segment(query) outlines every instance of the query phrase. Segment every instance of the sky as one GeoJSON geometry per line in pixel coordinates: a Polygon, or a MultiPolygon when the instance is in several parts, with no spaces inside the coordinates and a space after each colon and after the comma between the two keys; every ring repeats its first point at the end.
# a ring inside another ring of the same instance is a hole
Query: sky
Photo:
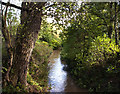
{"type": "Polygon", "coordinates": [[[49,17],[46,19],[48,23],[52,23],[52,20],[54,20],[54,18],[49,18],[49,17]]]}
{"type": "MultiPolygon", "coordinates": [[[[22,0],[10,0],[10,3],[13,4],[18,5],[16,6],[21,6],[22,0]]],[[[20,19],[20,15],[21,11],[18,9],[14,8],[15,10],[16,15],[17,13],[17,18],[20,19]]],[[[3,0],[5,1],[2,0],[2,1],[7,3],[9,0],[3,0]]],[[[3,6],[2,9],[4,8],[3,6]]]]}
{"type": "MultiPolygon", "coordinates": [[[[16,5],[21,6],[21,4],[22,0],[10,0],[10,4],[11,3],[16,5]]],[[[8,2],[9,0],[1,0],[4,2],[8,2]]]]}
{"type": "MultiPolygon", "coordinates": [[[[21,6],[21,4],[23,0],[10,0],[10,4],[11,3],[14,4],[18,6],[21,6]]],[[[20,15],[21,11],[15,8],[15,12],[17,13],[17,18],[20,19],[20,15]]],[[[48,23],[52,23],[52,19],[53,20],[55,19],[53,18],[48,17],[47,20],[48,23]]],[[[9,0],[4,0],[3,2],[8,2],[9,0]]],[[[78,2],[81,3],[81,1],[78,2]]]]}
{"type": "MultiPolygon", "coordinates": [[[[21,6],[22,0],[10,0],[10,2],[11,3],[17,5],[17,6],[21,6]]],[[[17,14],[17,18],[20,19],[20,13],[21,11],[17,9],[15,9],[15,11],[17,14]]],[[[54,19],[49,17],[48,19],[47,17],[47,22],[50,23],[52,23],[52,19],[53,21],[54,19]]],[[[2,1],[7,3],[9,0],[6,0],[2,1]]]]}

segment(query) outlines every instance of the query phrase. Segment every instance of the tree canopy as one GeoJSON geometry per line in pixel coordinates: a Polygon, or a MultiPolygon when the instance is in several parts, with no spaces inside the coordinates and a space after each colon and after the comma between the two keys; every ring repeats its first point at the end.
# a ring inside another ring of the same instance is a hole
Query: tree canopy
{"type": "MultiPolygon", "coordinates": [[[[70,73],[76,78],[78,78],[78,83],[84,87],[86,87],[93,91],[100,91],[102,86],[105,87],[104,83],[106,83],[106,90],[110,90],[109,84],[110,82],[108,78],[115,79],[114,77],[119,73],[119,68],[120,52],[119,48],[120,40],[119,36],[120,34],[120,25],[119,27],[120,19],[120,6],[119,2],[103,2],[105,3],[99,2],[80,2],[82,3],[74,2],[22,2],[22,7],[13,4],[2,2],[2,4],[6,6],[2,15],[2,28],[3,40],[6,44],[5,46],[7,50],[7,60],[5,61],[7,66],[7,70],[4,76],[3,86],[11,85],[14,87],[18,86],[24,90],[29,86],[27,79],[29,65],[30,59],[34,48],[34,46],[38,52],[39,48],[35,47],[35,45],[35,44],[39,46],[41,42],[41,48],[43,45],[47,47],[46,48],[50,46],[54,49],[56,49],[61,46],[61,38],[62,40],[62,58],[67,61],[68,69],[70,69],[70,73]],[[9,6],[21,10],[20,24],[16,17],[16,14],[12,8],[8,9],[9,6]],[[53,17],[53,23],[47,23],[46,20],[47,17],[53,17]],[[103,72],[107,81],[101,81],[103,75],[99,72],[103,72]],[[60,33],[60,37],[56,36],[57,30],[63,30],[60,33]],[[56,30],[51,29],[55,25],[56,30]],[[93,77],[94,72],[97,76],[93,77]],[[90,80],[87,74],[91,76],[90,80]],[[98,81],[98,83],[94,83],[94,81],[98,81]],[[88,83],[88,87],[87,86],[88,83]]],[[[115,82],[111,85],[113,88],[115,82]]],[[[29,75],[30,79],[32,77],[29,75]]],[[[118,91],[118,88],[115,89],[118,91]]]]}

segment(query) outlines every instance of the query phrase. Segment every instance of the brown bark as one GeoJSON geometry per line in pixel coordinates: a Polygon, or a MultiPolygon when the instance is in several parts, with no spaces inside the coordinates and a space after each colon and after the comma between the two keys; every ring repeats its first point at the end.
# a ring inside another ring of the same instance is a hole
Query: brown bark
{"type": "Polygon", "coordinates": [[[13,48],[11,43],[11,39],[10,34],[7,28],[6,22],[7,14],[8,6],[7,4],[4,16],[3,15],[2,13],[2,32],[4,39],[5,37],[5,42],[8,56],[9,57],[8,60],[8,66],[7,71],[5,75],[5,81],[7,81],[9,83],[10,82],[9,75],[10,70],[12,65],[13,57],[13,52],[12,48],[13,48]]]}
{"type": "MultiPolygon", "coordinates": [[[[119,15],[118,14],[118,19],[119,29],[118,27],[119,31],[119,42],[120,40],[120,15],[119,15]]],[[[120,14],[120,1],[119,2],[118,13],[120,14]]]]}
{"type": "Polygon", "coordinates": [[[36,6],[39,9],[41,9],[43,5],[44,6],[45,3],[40,3],[40,2],[35,5],[33,2],[25,4],[25,3],[26,2],[22,3],[22,7],[25,8],[27,7],[28,9],[32,8],[32,11],[31,12],[21,11],[21,22],[22,28],[19,28],[18,30],[15,46],[15,52],[14,57],[13,64],[10,74],[11,81],[14,86],[15,86],[20,83],[24,88],[27,84],[27,73],[28,65],[32,51],[34,47],[34,45],[38,35],[38,31],[40,30],[40,27],[42,19],[41,17],[42,11],[36,10],[36,6]]]}
{"type": "Polygon", "coordinates": [[[115,1],[114,5],[115,3],[115,14],[114,23],[115,35],[115,40],[117,46],[118,44],[118,37],[116,23],[117,25],[117,12],[116,14],[117,3],[115,1]]]}
{"type": "Polygon", "coordinates": [[[110,23],[108,31],[108,36],[111,40],[112,31],[113,31],[112,25],[113,23],[112,14],[112,7],[113,3],[111,1],[110,6],[110,23]]]}

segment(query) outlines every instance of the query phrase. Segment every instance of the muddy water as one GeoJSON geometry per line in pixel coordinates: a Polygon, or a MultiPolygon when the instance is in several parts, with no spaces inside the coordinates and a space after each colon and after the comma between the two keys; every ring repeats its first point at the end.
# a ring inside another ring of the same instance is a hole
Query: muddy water
{"type": "Polygon", "coordinates": [[[62,64],[60,57],[60,52],[59,50],[55,50],[50,57],[49,62],[50,60],[48,67],[49,65],[50,70],[49,71],[48,79],[49,83],[48,81],[49,86],[51,86],[51,88],[50,92],[87,92],[87,90],[79,88],[74,82],[73,80],[67,72],[63,70],[64,64],[62,64]]]}

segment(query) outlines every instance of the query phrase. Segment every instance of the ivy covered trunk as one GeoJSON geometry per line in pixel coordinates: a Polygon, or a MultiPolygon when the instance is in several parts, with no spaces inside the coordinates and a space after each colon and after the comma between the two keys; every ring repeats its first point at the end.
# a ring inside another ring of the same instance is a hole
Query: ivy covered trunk
{"type": "Polygon", "coordinates": [[[22,3],[22,8],[26,8],[29,10],[27,11],[22,10],[21,13],[21,25],[18,29],[17,36],[16,35],[16,40],[14,52],[14,56],[13,63],[10,73],[10,79],[13,85],[14,86],[18,85],[22,85],[22,87],[25,87],[27,84],[27,75],[28,65],[32,51],[34,47],[34,45],[38,35],[38,31],[40,30],[40,27],[42,19],[41,17],[42,11],[40,10],[44,4],[45,3],[32,3],[34,2],[27,3],[23,2],[25,3],[22,3]]]}

